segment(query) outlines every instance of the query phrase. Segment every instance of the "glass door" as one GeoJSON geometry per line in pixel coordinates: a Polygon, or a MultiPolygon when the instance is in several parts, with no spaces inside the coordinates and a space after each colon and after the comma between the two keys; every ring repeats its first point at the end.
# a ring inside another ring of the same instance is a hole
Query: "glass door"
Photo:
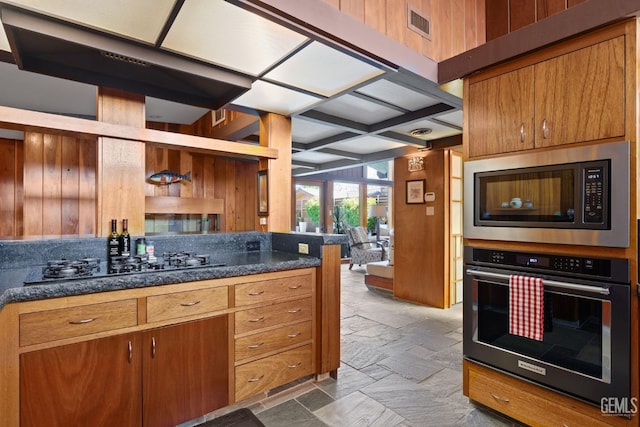
{"type": "Polygon", "coordinates": [[[295,230],[302,232],[320,232],[324,231],[324,226],[321,213],[323,212],[322,187],[320,184],[295,183],[295,230]]]}

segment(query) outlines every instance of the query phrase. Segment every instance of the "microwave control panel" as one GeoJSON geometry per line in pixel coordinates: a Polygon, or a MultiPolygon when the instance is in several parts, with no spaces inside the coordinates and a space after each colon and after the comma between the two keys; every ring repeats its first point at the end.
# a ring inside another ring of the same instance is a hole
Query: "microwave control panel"
{"type": "Polygon", "coordinates": [[[605,220],[605,195],[606,190],[605,170],[605,166],[588,166],[583,169],[583,177],[584,181],[583,192],[584,201],[583,206],[583,222],[589,224],[603,224],[605,220]]]}

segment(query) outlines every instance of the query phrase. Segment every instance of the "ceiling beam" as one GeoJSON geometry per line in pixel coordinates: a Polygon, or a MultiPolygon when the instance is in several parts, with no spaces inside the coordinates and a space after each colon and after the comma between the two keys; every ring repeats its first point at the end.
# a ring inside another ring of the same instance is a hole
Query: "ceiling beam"
{"type": "Polygon", "coordinates": [[[321,124],[328,124],[362,134],[369,132],[369,127],[366,125],[358,122],[317,111],[308,111],[298,115],[307,119],[315,121],[321,124]]]}
{"type": "Polygon", "coordinates": [[[401,116],[394,117],[374,124],[370,126],[372,132],[377,133],[415,121],[427,119],[433,116],[441,114],[448,111],[454,110],[454,107],[450,105],[442,103],[439,103],[434,105],[410,112],[401,116]]]}
{"type": "Polygon", "coordinates": [[[327,146],[335,143],[344,141],[352,138],[361,136],[361,134],[350,132],[344,132],[339,134],[330,136],[307,144],[305,144],[305,151],[315,151],[327,146]]]}

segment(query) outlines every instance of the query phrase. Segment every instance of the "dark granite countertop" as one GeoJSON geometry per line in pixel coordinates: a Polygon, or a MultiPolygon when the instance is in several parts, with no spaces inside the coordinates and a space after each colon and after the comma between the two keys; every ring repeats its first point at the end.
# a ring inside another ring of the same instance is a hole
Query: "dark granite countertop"
{"type": "Polygon", "coordinates": [[[41,271],[41,267],[3,269],[0,273],[0,308],[9,303],[58,297],[171,284],[221,278],[242,276],[262,273],[321,266],[321,258],[273,250],[248,252],[229,252],[217,254],[211,258],[211,265],[224,264],[224,266],[203,267],[149,272],[120,274],[50,282],[46,284],[25,286],[23,282],[29,277],[41,271]]]}

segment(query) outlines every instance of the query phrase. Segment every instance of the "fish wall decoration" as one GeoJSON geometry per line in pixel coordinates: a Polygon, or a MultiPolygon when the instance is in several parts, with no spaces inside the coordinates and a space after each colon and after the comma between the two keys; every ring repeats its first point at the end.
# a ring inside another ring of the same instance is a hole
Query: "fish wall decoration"
{"type": "Polygon", "coordinates": [[[162,185],[167,185],[180,182],[184,180],[191,182],[190,171],[183,175],[168,170],[164,170],[150,176],[148,179],[151,183],[162,185]]]}

